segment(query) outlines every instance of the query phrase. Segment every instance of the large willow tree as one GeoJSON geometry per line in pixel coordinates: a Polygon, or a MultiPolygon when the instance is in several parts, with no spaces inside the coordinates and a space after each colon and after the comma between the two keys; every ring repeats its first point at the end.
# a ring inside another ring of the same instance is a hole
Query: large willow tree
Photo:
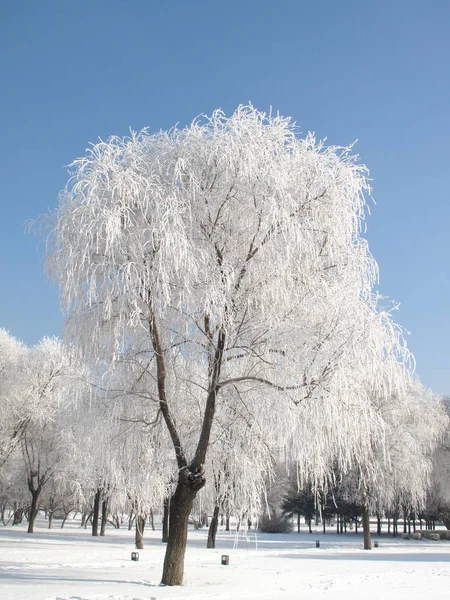
{"type": "MultiPolygon", "coordinates": [[[[113,366],[126,359],[136,373],[135,389],[148,401],[147,414],[163,420],[173,448],[174,462],[169,534],[162,579],[164,585],[182,584],[188,519],[194,498],[204,485],[208,448],[221,433],[219,428],[250,427],[254,438],[288,452],[299,462],[299,472],[321,478],[331,463],[347,468],[368,455],[381,423],[362,391],[363,383],[375,376],[383,351],[361,350],[363,322],[368,312],[380,320],[370,294],[377,271],[360,231],[365,210],[366,170],[343,148],[325,147],[310,134],[302,139],[289,119],[264,114],[251,107],[240,107],[228,119],[220,110],[186,128],[151,134],[145,130],[124,139],[115,137],[92,146],[85,157],[77,160],[50,227],[48,267],[60,286],[62,303],[67,315],[67,336],[92,358],[110,357],[113,366]]],[[[388,343],[397,346],[395,335],[388,343]]]]}

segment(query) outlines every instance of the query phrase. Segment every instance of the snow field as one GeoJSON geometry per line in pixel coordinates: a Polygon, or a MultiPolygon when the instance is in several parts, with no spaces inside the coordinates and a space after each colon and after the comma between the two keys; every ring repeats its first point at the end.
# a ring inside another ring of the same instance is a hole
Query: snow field
{"type": "Polygon", "coordinates": [[[27,535],[25,526],[1,528],[0,533],[0,600],[9,600],[295,600],[360,600],[412,600],[425,597],[431,600],[448,599],[450,579],[450,542],[440,542],[394,539],[385,535],[379,538],[379,547],[370,551],[362,550],[362,535],[351,533],[342,535],[313,533],[265,534],[250,532],[248,536],[218,531],[216,550],[206,550],[206,529],[189,532],[184,586],[173,588],[159,586],[165,547],[160,541],[160,531],[145,531],[146,549],[139,551],[139,562],[131,562],[131,553],[134,549],[133,533],[124,528],[118,530],[108,529],[106,538],[94,538],[76,522],[68,522],[64,529],[45,529],[45,521],[38,521],[35,534],[27,535]],[[221,566],[221,554],[229,554],[230,566],[221,566]],[[315,547],[315,539],[320,540],[320,548],[315,547]]]}

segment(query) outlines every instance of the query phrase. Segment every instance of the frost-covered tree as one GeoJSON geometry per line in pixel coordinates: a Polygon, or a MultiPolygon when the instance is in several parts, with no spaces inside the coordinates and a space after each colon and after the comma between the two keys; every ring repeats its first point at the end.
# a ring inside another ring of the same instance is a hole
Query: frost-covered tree
{"type": "Polygon", "coordinates": [[[237,518],[237,522],[245,528],[248,519],[262,512],[262,505],[267,500],[266,483],[272,477],[274,462],[273,453],[275,449],[269,446],[270,433],[267,426],[268,422],[259,423],[255,421],[253,415],[259,408],[249,400],[249,404],[235,397],[233,402],[232,396],[238,392],[231,388],[227,391],[229,401],[218,405],[212,430],[210,443],[205,467],[207,504],[212,515],[208,534],[207,547],[214,549],[220,511],[233,515],[237,518]],[[238,403],[242,404],[238,410],[238,403]]]}
{"type": "MultiPolygon", "coordinates": [[[[80,472],[79,480],[83,482],[84,493],[87,498],[94,490],[100,490],[100,495],[113,512],[127,512],[136,516],[136,523],[145,522],[145,518],[151,511],[159,510],[171,487],[173,476],[172,453],[160,414],[155,415],[153,403],[148,393],[153,381],[145,366],[145,352],[140,357],[142,364],[131,355],[124,354],[116,364],[113,372],[102,372],[92,385],[94,393],[79,406],[76,439],[85,441],[76,443],[75,455],[79,457],[80,472]]],[[[138,527],[139,545],[143,542],[138,527]]]]}
{"type": "Polygon", "coordinates": [[[0,328],[0,410],[2,417],[0,421],[0,466],[5,462],[17,446],[28,424],[28,420],[29,410],[21,411],[16,410],[15,401],[17,397],[17,391],[23,379],[21,372],[21,366],[23,358],[27,351],[26,346],[12,336],[5,329],[0,328]]]}
{"type": "Polygon", "coordinates": [[[75,398],[79,386],[83,384],[81,367],[73,359],[69,351],[56,338],[44,338],[38,345],[30,349],[24,357],[21,372],[22,378],[13,399],[17,422],[21,422],[26,414],[27,424],[20,438],[20,447],[23,465],[26,473],[27,484],[31,497],[28,532],[32,533],[42,491],[63,463],[69,447],[68,439],[70,435],[70,408],[75,398]]]}
{"type": "Polygon", "coordinates": [[[19,447],[14,450],[9,453],[7,460],[4,460],[0,466],[0,494],[1,514],[3,525],[11,521],[13,525],[17,525],[22,522],[25,512],[30,503],[29,492],[26,482],[26,475],[19,447]]]}
{"type": "MultiPolygon", "coordinates": [[[[359,341],[367,311],[376,319],[377,310],[370,296],[377,269],[360,231],[365,208],[366,171],[345,148],[326,147],[310,134],[302,139],[289,119],[261,113],[251,107],[240,107],[228,119],[220,110],[186,128],[152,135],[145,130],[126,139],[112,138],[94,145],[85,157],[77,160],[57,210],[50,218],[48,245],[48,269],[59,282],[63,307],[67,315],[66,335],[93,359],[109,356],[113,364],[131,355],[140,367],[138,378],[147,373],[147,410],[163,420],[173,451],[175,485],[171,500],[169,537],[161,582],[170,585],[182,584],[188,519],[195,496],[205,484],[205,466],[219,405],[250,417],[250,426],[262,429],[268,445],[282,449],[298,461],[300,474],[324,478],[335,455],[344,467],[370,458],[371,441],[380,437],[380,420],[362,391],[362,382],[376,378],[379,358],[372,348],[361,348],[359,341]]],[[[379,344],[398,345],[387,329],[379,344]]]]}
{"type": "MultiPolygon", "coordinates": [[[[430,488],[428,492],[426,512],[440,518],[448,529],[450,529],[450,427],[448,424],[445,433],[434,453],[434,461],[430,488]]],[[[450,416],[450,397],[444,396],[443,402],[447,415],[450,416]]]]}
{"type": "Polygon", "coordinates": [[[369,514],[394,511],[400,506],[406,507],[413,512],[424,508],[433,465],[433,452],[441,439],[447,424],[447,418],[440,398],[427,389],[407,371],[400,369],[397,384],[403,379],[403,388],[395,388],[385,379],[370,391],[371,402],[383,422],[383,439],[377,443],[373,443],[373,458],[371,462],[344,475],[340,486],[343,496],[362,507],[362,511],[365,549],[371,549],[369,514]]]}

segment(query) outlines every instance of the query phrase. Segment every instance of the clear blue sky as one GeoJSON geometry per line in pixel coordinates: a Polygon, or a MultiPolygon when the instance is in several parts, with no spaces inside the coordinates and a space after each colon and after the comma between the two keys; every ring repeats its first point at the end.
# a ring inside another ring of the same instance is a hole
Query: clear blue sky
{"type": "Polygon", "coordinates": [[[449,264],[450,210],[448,177],[450,164],[450,1],[446,0],[288,0],[229,0],[225,2],[186,0],[0,0],[1,227],[0,247],[0,325],[28,344],[35,344],[42,336],[60,334],[62,322],[56,289],[47,282],[42,269],[43,249],[37,238],[24,234],[24,222],[56,206],[58,193],[68,178],[64,166],[83,153],[89,142],[149,126],[152,131],[188,123],[197,115],[221,107],[229,114],[238,104],[250,101],[259,109],[273,108],[294,118],[304,132],[312,130],[333,144],[347,144],[358,138],[357,151],[371,170],[375,201],[366,235],[381,272],[380,291],[402,304],[396,320],[413,334],[407,340],[417,359],[417,371],[423,382],[437,392],[450,393],[450,271],[449,264]]]}

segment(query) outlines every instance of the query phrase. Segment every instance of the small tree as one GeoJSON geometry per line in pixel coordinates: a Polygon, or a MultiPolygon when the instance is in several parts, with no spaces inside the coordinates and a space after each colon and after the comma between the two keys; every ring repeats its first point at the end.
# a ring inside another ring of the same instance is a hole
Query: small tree
{"type": "Polygon", "coordinates": [[[19,388],[20,402],[16,402],[16,411],[21,405],[27,407],[28,423],[22,434],[20,442],[23,463],[25,468],[28,488],[31,496],[28,533],[32,533],[39,506],[39,500],[43,489],[64,462],[64,458],[68,450],[68,430],[70,423],[67,413],[81,380],[81,368],[73,359],[58,339],[44,338],[38,345],[31,349],[24,359],[22,371],[23,379],[19,388]]]}
{"type": "Polygon", "coordinates": [[[286,497],[282,504],[282,509],[285,515],[290,518],[297,515],[297,530],[300,534],[300,516],[304,517],[309,529],[309,533],[312,533],[311,523],[313,518],[317,515],[316,497],[310,486],[298,491],[292,490],[290,494],[286,497]]]}
{"type": "Polygon", "coordinates": [[[0,405],[2,417],[0,421],[0,468],[19,445],[23,434],[29,423],[30,408],[23,405],[20,401],[20,395],[18,391],[23,381],[22,366],[24,357],[28,351],[25,345],[18,341],[4,329],[0,327],[0,405]]]}

